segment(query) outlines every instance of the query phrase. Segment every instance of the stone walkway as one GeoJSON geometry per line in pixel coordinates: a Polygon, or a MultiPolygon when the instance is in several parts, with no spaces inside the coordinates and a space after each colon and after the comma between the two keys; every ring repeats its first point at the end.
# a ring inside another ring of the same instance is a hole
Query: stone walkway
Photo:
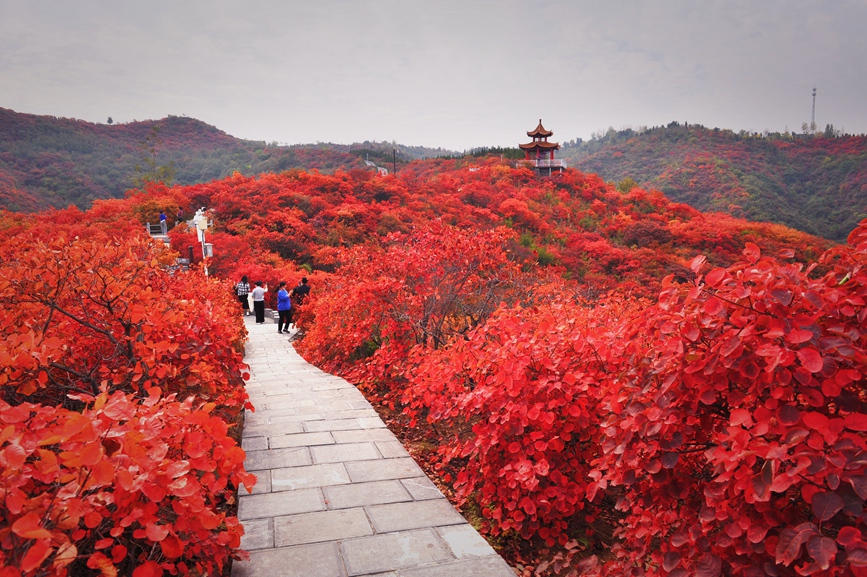
{"type": "Polygon", "coordinates": [[[242,488],[238,514],[246,530],[241,546],[250,552],[250,561],[233,563],[232,577],[273,577],[277,576],[334,577],[374,576],[381,577],[514,577],[515,573],[453,507],[425,475],[354,386],[305,362],[295,351],[287,337],[276,334],[276,324],[257,325],[246,316],[249,337],[245,359],[252,372],[247,387],[256,412],[247,412],[242,444],[247,452],[246,468],[259,478],[251,495],[242,488]]]}

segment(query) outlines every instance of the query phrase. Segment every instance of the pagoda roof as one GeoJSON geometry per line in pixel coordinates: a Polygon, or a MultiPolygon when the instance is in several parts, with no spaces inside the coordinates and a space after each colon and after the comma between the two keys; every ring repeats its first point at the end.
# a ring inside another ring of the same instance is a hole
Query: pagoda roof
{"type": "Polygon", "coordinates": [[[524,150],[532,150],[538,148],[549,150],[556,150],[560,148],[559,144],[554,142],[542,141],[535,141],[525,144],[519,144],[519,147],[524,150]]]}
{"type": "Polygon", "coordinates": [[[537,127],[532,131],[527,132],[527,135],[531,137],[548,137],[553,135],[552,131],[547,130],[543,127],[541,118],[537,127]]]}

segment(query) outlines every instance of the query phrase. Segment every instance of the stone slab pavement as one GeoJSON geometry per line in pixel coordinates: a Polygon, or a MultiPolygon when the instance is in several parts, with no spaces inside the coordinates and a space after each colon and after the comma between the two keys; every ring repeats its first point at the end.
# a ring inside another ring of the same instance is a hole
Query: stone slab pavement
{"type": "Polygon", "coordinates": [[[246,386],[256,411],[247,411],[241,444],[247,453],[245,467],[259,478],[251,494],[241,489],[238,515],[246,530],[241,545],[250,552],[250,560],[233,564],[232,577],[453,577],[515,577],[515,573],[453,507],[416,464],[357,389],[347,381],[324,372],[305,362],[295,351],[287,336],[276,334],[276,324],[256,325],[251,316],[245,318],[249,335],[245,359],[252,375],[246,386]]]}

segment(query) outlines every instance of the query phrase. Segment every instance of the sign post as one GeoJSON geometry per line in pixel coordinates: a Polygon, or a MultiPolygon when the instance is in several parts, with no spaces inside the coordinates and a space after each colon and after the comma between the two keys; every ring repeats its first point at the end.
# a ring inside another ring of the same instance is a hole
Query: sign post
{"type": "Polygon", "coordinates": [[[203,206],[201,209],[197,210],[194,219],[199,239],[202,246],[203,265],[205,276],[208,276],[207,260],[206,259],[213,256],[213,248],[212,244],[206,243],[206,237],[205,232],[208,227],[208,220],[205,214],[205,209],[203,206]]]}

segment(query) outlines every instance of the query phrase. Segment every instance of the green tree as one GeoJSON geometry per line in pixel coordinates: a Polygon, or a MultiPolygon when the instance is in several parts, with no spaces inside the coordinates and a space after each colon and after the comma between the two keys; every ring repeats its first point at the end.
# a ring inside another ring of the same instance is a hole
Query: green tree
{"type": "Polygon", "coordinates": [[[626,193],[630,191],[639,185],[632,177],[627,176],[618,183],[616,188],[621,192],[626,193]]]}

